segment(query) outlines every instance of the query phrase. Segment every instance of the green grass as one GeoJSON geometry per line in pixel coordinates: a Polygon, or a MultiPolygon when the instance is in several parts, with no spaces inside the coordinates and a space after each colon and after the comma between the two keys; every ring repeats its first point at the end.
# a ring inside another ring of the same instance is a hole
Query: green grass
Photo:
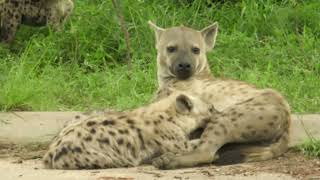
{"type": "Polygon", "coordinates": [[[308,141],[298,146],[297,145],[297,149],[301,151],[304,154],[310,157],[315,157],[320,158],[320,140],[319,140],[312,139],[308,141]]]}
{"type": "Polygon", "coordinates": [[[213,72],[217,76],[238,79],[250,82],[260,87],[270,87],[278,90],[286,96],[295,113],[320,112],[320,1],[316,0],[263,0],[228,1],[224,3],[215,3],[210,5],[199,0],[192,1],[182,0],[177,1],[161,0],[121,1],[129,29],[132,48],[133,71],[131,79],[127,79],[127,68],[125,62],[125,44],[111,1],[99,0],[82,0],[76,2],[76,9],[62,32],[54,32],[45,27],[37,28],[22,26],[17,34],[15,43],[11,46],[0,44],[0,111],[23,110],[41,111],[72,110],[86,110],[109,107],[123,109],[136,107],[149,101],[157,87],[156,72],[156,52],[154,46],[154,34],[149,28],[147,23],[149,19],[164,27],[183,24],[195,28],[200,29],[216,21],[219,21],[220,29],[215,49],[208,56],[213,72]]]}

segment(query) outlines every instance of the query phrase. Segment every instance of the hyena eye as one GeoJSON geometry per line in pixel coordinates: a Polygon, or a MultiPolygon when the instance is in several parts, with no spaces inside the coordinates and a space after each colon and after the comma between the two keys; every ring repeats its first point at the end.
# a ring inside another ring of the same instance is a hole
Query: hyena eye
{"type": "Polygon", "coordinates": [[[192,53],[196,54],[200,54],[200,48],[196,47],[192,47],[191,52],[192,50],[192,53]]]}
{"type": "Polygon", "coordinates": [[[167,52],[172,53],[176,51],[177,51],[177,47],[175,46],[168,46],[167,48],[167,52]]]}

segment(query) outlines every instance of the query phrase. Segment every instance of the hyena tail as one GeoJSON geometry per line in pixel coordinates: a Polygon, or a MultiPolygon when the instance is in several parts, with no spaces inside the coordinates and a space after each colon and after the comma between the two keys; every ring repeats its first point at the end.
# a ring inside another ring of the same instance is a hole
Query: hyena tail
{"type": "Polygon", "coordinates": [[[213,164],[222,165],[234,164],[238,163],[251,162],[263,161],[271,159],[279,156],[286,152],[288,149],[288,142],[289,140],[288,135],[289,137],[288,132],[285,132],[281,137],[277,139],[277,141],[270,143],[259,143],[237,144],[229,144],[222,147],[218,152],[219,158],[213,162],[215,163],[213,164]]]}

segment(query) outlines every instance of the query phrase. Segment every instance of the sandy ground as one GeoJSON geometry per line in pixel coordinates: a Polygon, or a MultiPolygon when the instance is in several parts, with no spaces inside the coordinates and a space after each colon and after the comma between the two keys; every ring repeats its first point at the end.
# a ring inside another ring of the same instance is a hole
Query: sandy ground
{"type": "Polygon", "coordinates": [[[313,180],[320,179],[320,159],[312,158],[307,158],[298,152],[290,151],[283,156],[273,160],[261,162],[224,166],[218,166],[212,165],[194,168],[174,170],[158,170],[150,166],[143,166],[132,168],[126,168],[99,170],[53,170],[43,169],[40,158],[24,160],[20,157],[9,157],[0,159],[0,179],[4,180],[75,180],[150,180],[154,179],[165,180],[171,179],[176,180],[191,180],[195,179],[199,180],[214,179],[229,180],[233,179],[248,180],[258,179],[263,180],[280,180],[303,179],[308,179],[313,180]]]}

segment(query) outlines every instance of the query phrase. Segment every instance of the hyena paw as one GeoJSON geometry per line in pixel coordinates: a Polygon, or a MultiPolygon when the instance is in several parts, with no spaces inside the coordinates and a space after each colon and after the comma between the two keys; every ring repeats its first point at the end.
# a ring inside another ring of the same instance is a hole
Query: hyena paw
{"type": "Polygon", "coordinates": [[[176,158],[177,156],[173,153],[166,153],[157,158],[153,159],[152,164],[155,167],[159,169],[165,169],[163,170],[169,169],[173,169],[177,168],[179,163],[177,162],[176,158]]]}

